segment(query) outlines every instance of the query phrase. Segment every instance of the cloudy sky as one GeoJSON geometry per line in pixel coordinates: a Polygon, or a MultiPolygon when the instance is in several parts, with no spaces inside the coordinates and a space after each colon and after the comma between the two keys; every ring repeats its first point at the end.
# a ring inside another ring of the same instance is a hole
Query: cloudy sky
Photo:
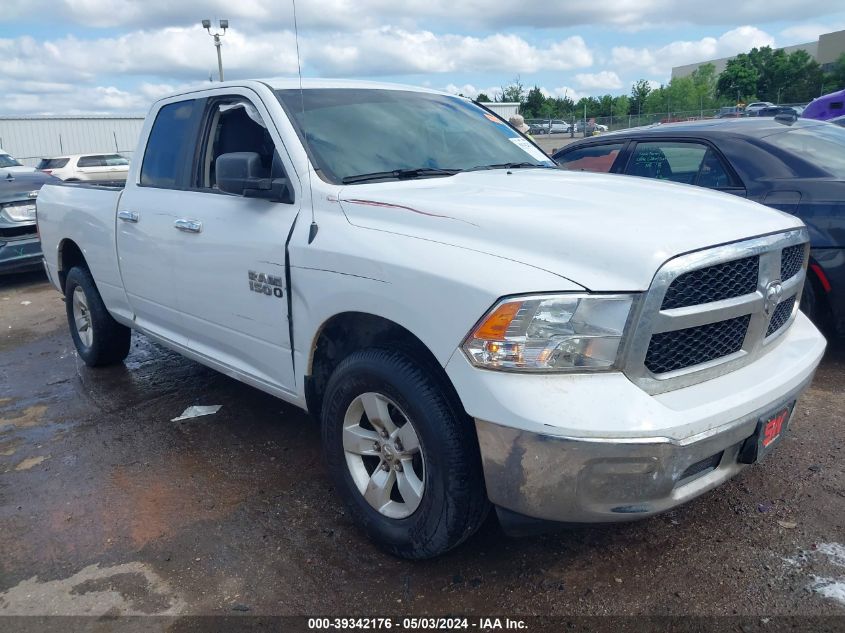
{"type": "MultiPolygon", "coordinates": [[[[548,94],[573,96],[629,92],[631,83],[641,77],[658,83],[667,81],[673,66],[729,55],[762,45],[781,46],[812,41],[821,33],[845,28],[845,9],[831,0],[700,1],[676,0],[593,0],[589,2],[465,0],[298,0],[297,9],[304,76],[370,78],[429,86],[474,96],[480,90],[489,94],[518,75],[527,86],[538,85],[548,94]]],[[[216,72],[216,58],[211,39],[199,25],[201,18],[229,18],[231,27],[224,39],[223,54],[227,79],[295,75],[297,66],[291,0],[3,0],[0,23],[0,114],[82,112],[143,113],[154,99],[181,86],[209,81],[216,72]]]]}

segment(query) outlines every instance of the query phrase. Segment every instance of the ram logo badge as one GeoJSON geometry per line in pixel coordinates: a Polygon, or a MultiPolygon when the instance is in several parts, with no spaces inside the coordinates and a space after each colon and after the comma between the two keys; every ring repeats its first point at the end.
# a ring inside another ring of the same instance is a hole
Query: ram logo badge
{"type": "Polygon", "coordinates": [[[283,298],[283,279],[280,277],[250,270],[248,274],[250,291],[279,298],[283,298]]]}

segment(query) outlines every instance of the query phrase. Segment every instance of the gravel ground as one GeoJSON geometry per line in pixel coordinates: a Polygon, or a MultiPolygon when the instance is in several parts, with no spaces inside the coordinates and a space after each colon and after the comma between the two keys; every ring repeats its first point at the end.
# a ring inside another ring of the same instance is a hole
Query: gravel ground
{"type": "Polygon", "coordinates": [[[506,539],[492,517],[469,543],[441,559],[415,563],[393,559],[369,544],[340,508],[323,466],[317,425],[296,408],[167,351],[136,334],[125,366],[91,370],[78,361],[66,328],[63,300],[38,274],[0,279],[0,615],[86,614],[323,615],[448,614],[572,615],[845,616],[845,425],[845,346],[832,344],[811,388],[800,402],[792,428],[776,452],[724,486],[672,512],[636,523],[577,529],[538,538],[506,539]],[[223,405],[218,414],[172,423],[189,405],[223,405]]]}

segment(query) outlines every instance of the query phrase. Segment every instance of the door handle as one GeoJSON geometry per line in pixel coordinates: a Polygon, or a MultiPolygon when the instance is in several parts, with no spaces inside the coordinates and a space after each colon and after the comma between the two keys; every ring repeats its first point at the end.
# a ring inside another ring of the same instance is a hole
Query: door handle
{"type": "Polygon", "coordinates": [[[202,231],[202,222],[195,220],[181,219],[177,219],[174,223],[174,227],[179,230],[184,232],[199,233],[202,231]]]}
{"type": "Polygon", "coordinates": [[[119,219],[126,222],[137,223],[139,220],[139,214],[136,212],[125,210],[120,210],[117,215],[119,219]]]}

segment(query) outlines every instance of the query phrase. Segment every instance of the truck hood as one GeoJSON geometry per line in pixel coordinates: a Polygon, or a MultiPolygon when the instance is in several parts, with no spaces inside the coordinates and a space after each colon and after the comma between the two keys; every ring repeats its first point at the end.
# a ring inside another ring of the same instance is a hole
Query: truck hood
{"type": "Polygon", "coordinates": [[[342,188],[337,196],[351,225],[436,241],[509,259],[557,274],[592,291],[634,291],[647,289],[657,269],[667,260],[686,252],[803,226],[795,217],[737,197],[701,188],[640,178],[549,169],[472,171],[449,177],[352,185],[342,188]]]}

